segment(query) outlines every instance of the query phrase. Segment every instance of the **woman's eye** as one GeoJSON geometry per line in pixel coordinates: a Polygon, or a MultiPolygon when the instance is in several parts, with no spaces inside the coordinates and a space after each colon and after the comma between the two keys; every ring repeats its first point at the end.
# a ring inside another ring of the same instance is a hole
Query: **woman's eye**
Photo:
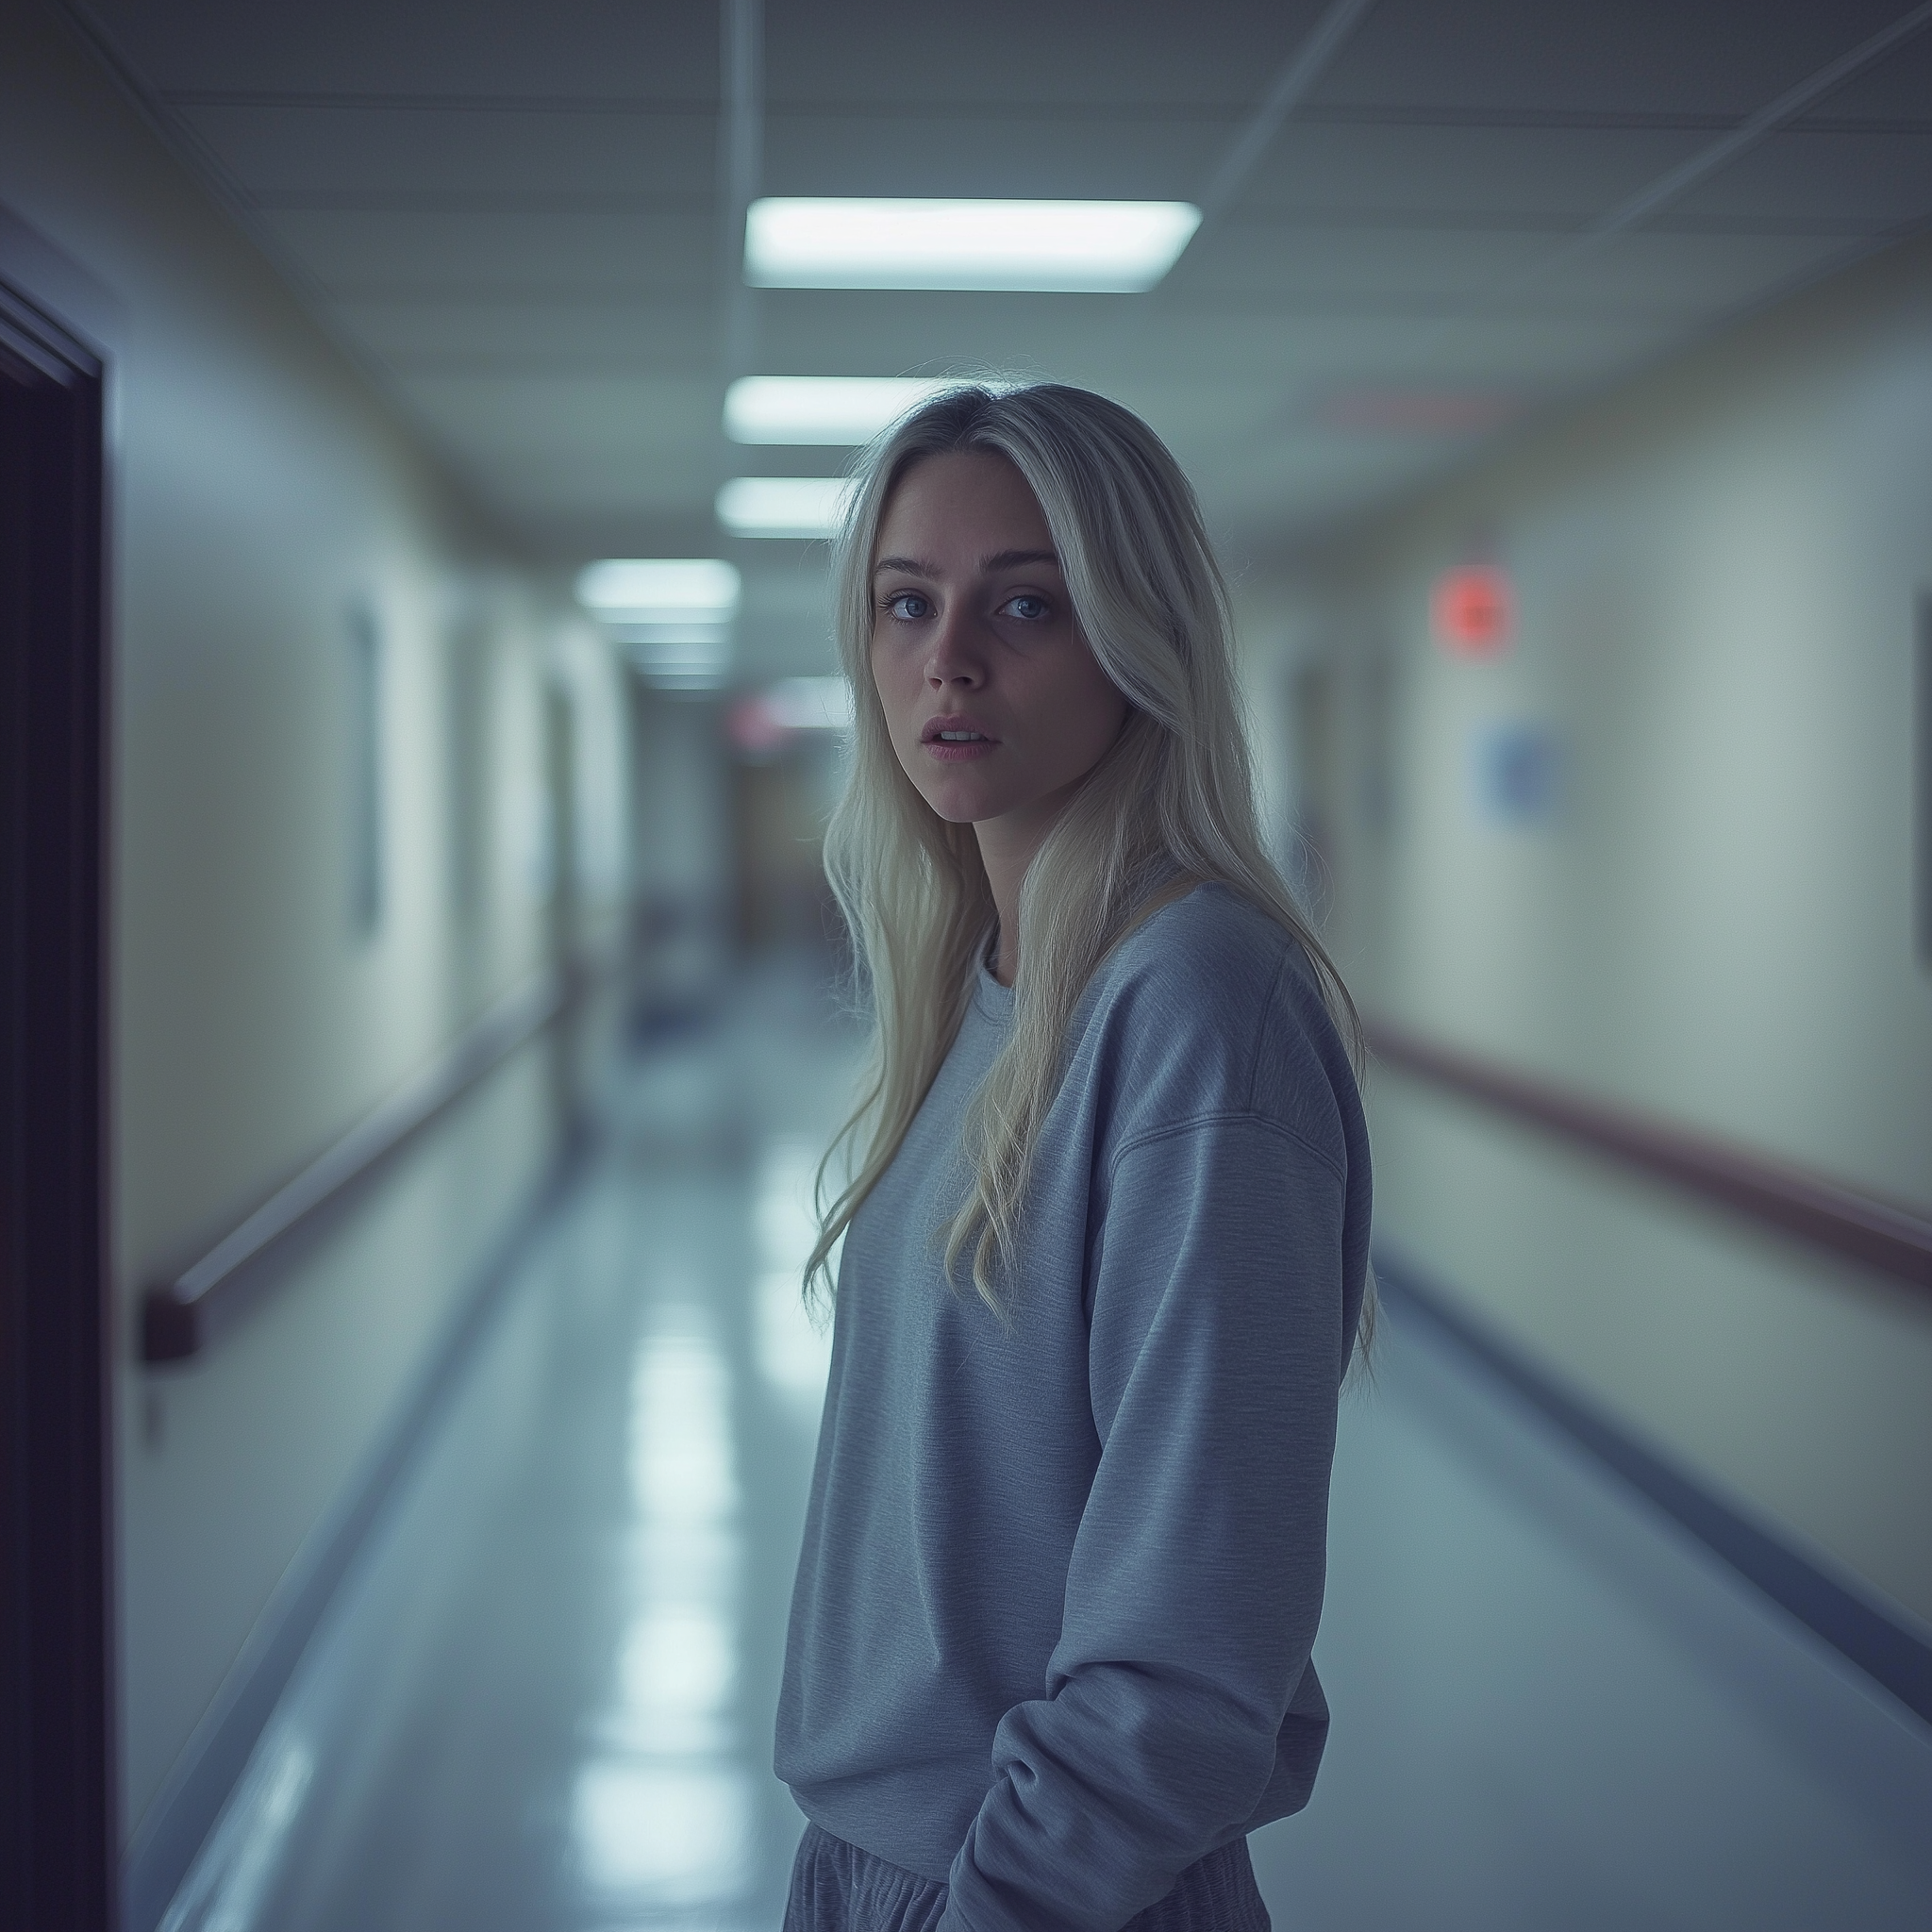
{"type": "Polygon", "coordinates": [[[884,607],[888,614],[901,621],[920,621],[931,615],[931,601],[922,593],[911,591],[902,591],[886,598],[884,607]]]}
{"type": "Polygon", "coordinates": [[[1026,622],[1038,622],[1051,616],[1051,606],[1045,598],[1035,593],[1020,593],[1008,599],[1001,608],[1001,613],[1026,622]]]}

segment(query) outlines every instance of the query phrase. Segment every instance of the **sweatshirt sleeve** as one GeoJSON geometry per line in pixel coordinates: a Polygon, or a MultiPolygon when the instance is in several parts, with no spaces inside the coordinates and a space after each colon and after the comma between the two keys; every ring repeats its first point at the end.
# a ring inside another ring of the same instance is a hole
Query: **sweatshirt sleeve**
{"type": "Polygon", "coordinates": [[[1041,1697],[1011,1707],[996,1729],[990,1789],[950,1871],[944,1932],[1109,1932],[1164,1895],[1186,1867],[1238,1834],[1269,1784],[1285,1714],[1308,1662],[1324,1591],[1327,1494],[1344,1348],[1343,1175],[1327,1155],[1257,1113],[1230,1112],[1186,1123],[1124,1146],[1114,1164],[1092,1272],[1090,1382],[1101,1456],[1071,1555],[1061,1630],[1041,1697]]]}

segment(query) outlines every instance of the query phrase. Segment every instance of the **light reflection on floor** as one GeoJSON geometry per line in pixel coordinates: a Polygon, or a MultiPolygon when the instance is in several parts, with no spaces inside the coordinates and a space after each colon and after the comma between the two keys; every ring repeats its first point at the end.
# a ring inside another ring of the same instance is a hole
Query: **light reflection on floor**
{"type": "Polygon", "coordinates": [[[671,1307],[648,1323],[634,1357],[629,1393],[628,1470],[638,1557],[636,1610],[617,1642],[608,1707],[587,1720],[585,1737],[595,1750],[578,1773],[571,1807],[571,1840],[585,1892],[606,1909],[634,1913],[672,1906],[735,1902],[745,1894],[752,1868],[753,1792],[740,1759],[745,1747],[737,1662],[741,1641],[742,1510],[731,1421],[729,1366],[704,1308],[671,1307]]]}
{"type": "Polygon", "coordinates": [[[782,1633],[830,1344],[799,1296],[815,1167],[851,1080],[855,1044],[819,986],[774,978],[715,1030],[656,1045],[623,1085],[608,1146],[530,1257],[451,1404],[317,1636],[229,1810],[170,1914],[168,1932],[747,1932],[775,1926],[800,1817],[768,1769],[782,1633]]]}

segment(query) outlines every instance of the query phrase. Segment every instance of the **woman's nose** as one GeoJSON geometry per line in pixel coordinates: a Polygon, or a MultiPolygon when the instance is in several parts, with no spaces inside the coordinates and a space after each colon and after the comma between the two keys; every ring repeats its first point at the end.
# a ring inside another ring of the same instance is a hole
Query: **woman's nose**
{"type": "Polygon", "coordinates": [[[971,687],[980,683],[984,669],[973,634],[969,615],[956,610],[946,612],[934,630],[925,668],[929,682],[936,687],[959,684],[971,687]]]}

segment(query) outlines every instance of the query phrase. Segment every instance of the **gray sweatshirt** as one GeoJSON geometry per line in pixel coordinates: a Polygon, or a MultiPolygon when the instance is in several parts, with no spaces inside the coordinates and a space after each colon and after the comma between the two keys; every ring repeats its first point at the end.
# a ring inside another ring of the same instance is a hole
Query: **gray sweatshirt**
{"type": "Polygon", "coordinates": [[[945,1932],[1119,1928],[1208,1851],[1307,1804],[1324,1740],[1328,1711],[1309,1658],[1323,1598],[1326,1507],[1338,1398],[1363,1292],[1370,1221],[1370,1160],[1356,1083],[1302,949],[1278,924],[1222,887],[1202,887],[1148,919],[1101,966],[1072,1024],[1067,1072],[1037,1144],[1009,1326],[943,1276],[940,1231],[965,1195],[958,1135],[964,1109],[1011,1027],[1013,995],[983,972],[960,1032],[898,1155],[848,1230],[840,1272],[831,1376],[791,1621],[777,1727],[776,1769],[809,1819],[878,1857],[949,1886],[945,1932]]]}

